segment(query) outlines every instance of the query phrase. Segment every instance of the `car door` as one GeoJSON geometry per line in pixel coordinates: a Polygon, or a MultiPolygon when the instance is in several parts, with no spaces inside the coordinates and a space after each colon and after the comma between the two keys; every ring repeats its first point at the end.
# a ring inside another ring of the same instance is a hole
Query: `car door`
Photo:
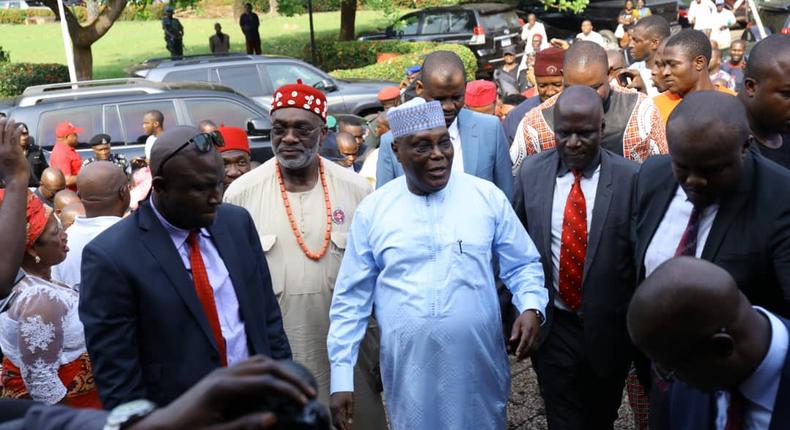
{"type": "Polygon", "coordinates": [[[420,21],[421,13],[418,12],[405,15],[392,27],[388,31],[391,37],[391,38],[400,39],[407,41],[413,41],[420,40],[419,37],[420,21]]]}
{"type": "Polygon", "coordinates": [[[444,41],[447,36],[449,29],[449,17],[447,11],[426,11],[423,14],[419,35],[416,40],[425,41],[444,41]]]}
{"type": "MultiPolygon", "coordinates": [[[[296,83],[298,78],[306,85],[314,86],[321,84],[325,81],[331,84],[329,89],[321,88],[327,97],[328,109],[328,113],[342,112],[346,112],[347,107],[343,96],[334,80],[328,75],[305,64],[294,62],[283,61],[281,62],[269,62],[261,65],[262,72],[274,90],[285,84],[296,83]]],[[[271,106],[272,97],[271,94],[266,101],[268,106],[271,106]]]]}
{"type": "Polygon", "coordinates": [[[71,122],[75,127],[82,128],[83,132],[78,135],[78,145],[77,150],[83,158],[92,156],[92,152],[87,142],[95,135],[103,132],[103,128],[102,105],[98,103],[92,105],[72,107],[63,107],[53,106],[53,110],[42,112],[38,122],[37,130],[35,130],[35,142],[45,150],[51,151],[55,143],[55,130],[58,124],[62,122],[71,122]]]}
{"type": "MultiPolygon", "coordinates": [[[[186,115],[185,122],[196,127],[201,120],[210,120],[218,125],[238,127],[247,130],[247,125],[250,120],[267,117],[267,113],[261,110],[257,110],[229,98],[214,97],[210,98],[197,97],[193,98],[185,98],[180,100],[186,115]]],[[[253,159],[263,162],[272,156],[270,141],[267,136],[249,136],[253,159]]]]}
{"type": "Polygon", "coordinates": [[[211,76],[211,82],[217,82],[221,84],[232,88],[244,96],[255,99],[271,95],[272,91],[265,83],[260,75],[256,64],[252,63],[251,64],[228,66],[215,67],[211,76]]]}

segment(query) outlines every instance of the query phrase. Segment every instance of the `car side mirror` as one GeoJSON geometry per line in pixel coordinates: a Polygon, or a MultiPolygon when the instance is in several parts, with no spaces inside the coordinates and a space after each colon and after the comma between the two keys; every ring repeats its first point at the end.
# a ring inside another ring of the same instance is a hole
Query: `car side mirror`
{"type": "Polygon", "coordinates": [[[327,79],[325,79],[320,81],[315,84],[314,85],[315,88],[327,93],[335,91],[338,89],[334,82],[331,81],[327,79]]]}
{"type": "Polygon", "coordinates": [[[257,136],[270,137],[271,135],[272,124],[270,119],[263,117],[249,119],[246,127],[248,136],[257,136]]]}

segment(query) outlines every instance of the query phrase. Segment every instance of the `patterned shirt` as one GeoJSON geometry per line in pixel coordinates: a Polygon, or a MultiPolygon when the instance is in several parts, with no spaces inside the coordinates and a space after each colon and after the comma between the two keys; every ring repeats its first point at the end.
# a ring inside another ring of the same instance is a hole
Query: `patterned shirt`
{"type": "MultiPolygon", "coordinates": [[[[602,144],[606,147],[607,134],[612,138],[622,142],[622,147],[612,147],[606,148],[631,160],[642,162],[651,155],[664,154],[668,153],[664,124],[656,107],[651,100],[641,93],[612,86],[605,118],[607,127],[602,144]],[[621,127],[609,127],[619,123],[625,124],[621,127]]],[[[513,145],[517,147],[517,155],[513,157],[514,171],[518,169],[524,158],[555,147],[552,115],[554,106],[557,100],[558,94],[529,111],[519,125],[513,145]]],[[[511,155],[515,152],[511,148],[511,155]]]]}
{"type": "MultiPolygon", "coordinates": [[[[109,161],[118,166],[128,175],[131,174],[131,166],[127,159],[126,159],[124,155],[112,153],[107,161],[109,161]]],[[[82,164],[83,167],[98,160],[94,157],[85,160],[82,164]]]]}

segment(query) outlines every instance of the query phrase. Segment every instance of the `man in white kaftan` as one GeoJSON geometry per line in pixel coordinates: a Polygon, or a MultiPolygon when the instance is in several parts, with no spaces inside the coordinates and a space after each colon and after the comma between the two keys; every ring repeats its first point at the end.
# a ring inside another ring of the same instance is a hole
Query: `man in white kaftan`
{"type": "Polygon", "coordinates": [[[337,279],[330,314],[328,348],[331,366],[332,408],[336,426],[342,429],[350,416],[351,392],[354,386],[353,370],[369,317],[374,309],[381,331],[381,371],[390,426],[393,430],[501,429],[506,427],[506,407],[510,386],[509,364],[501,332],[501,319],[491,258],[498,257],[501,278],[513,293],[513,301],[521,315],[513,327],[511,342],[519,358],[525,357],[533,346],[548,298],[538,252],[511,207],[507,197],[493,184],[459,171],[450,175],[453,151],[439,102],[429,103],[416,99],[388,113],[395,140],[392,147],[406,172],[363,200],[354,217],[346,251],[337,279]]]}

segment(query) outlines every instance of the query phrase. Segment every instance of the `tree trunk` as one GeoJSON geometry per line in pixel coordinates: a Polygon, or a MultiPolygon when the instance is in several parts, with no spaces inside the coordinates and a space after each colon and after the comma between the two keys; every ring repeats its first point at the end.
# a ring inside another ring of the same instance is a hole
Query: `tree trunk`
{"type": "Polygon", "coordinates": [[[342,41],[350,41],[354,40],[355,32],[355,17],[357,6],[356,0],[343,0],[341,4],[341,20],[339,40],[342,41]]]}
{"type": "MultiPolygon", "coordinates": [[[[92,80],[92,58],[91,45],[106,34],[118,18],[129,0],[107,0],[101,8],[95,20],[90,21],[84,26],[80,24],[75,16],[69,8],[65,8],[65,15],[69,32],[72,42],[76,72],[79,80],[92,80]]],[[[42,0],[42,2],[58,16],[58,0],[42,0]]]]}
{"type": "Polygon", "coordinates": [[[86,0],[87,18],[88,23],[92,22],[96,17],[98,17],[101,5],[99,0],[86,0]]]}
{"type": "Polygon", "coordinates": [[[81,81],[92,79],[92,50],[90,45],[86,46],[79,46],[75,44],[73,47],[74,59],[77,79],[81,81]]]}
{"type": "Polygon", "coordinates": [[[233,10],[234,20],[238,25],[238,22],[242,13],[244,13],[244,5],[245,5],[247,1],[243,0],[234,0],[233,6],[233,10]]]}
{"type": "Polygon", "coordinates": [[[278,1],[276,0],[269,0],[269,14],[272,15],[278,15],[277,9],[278,5],[278,1]]]}

